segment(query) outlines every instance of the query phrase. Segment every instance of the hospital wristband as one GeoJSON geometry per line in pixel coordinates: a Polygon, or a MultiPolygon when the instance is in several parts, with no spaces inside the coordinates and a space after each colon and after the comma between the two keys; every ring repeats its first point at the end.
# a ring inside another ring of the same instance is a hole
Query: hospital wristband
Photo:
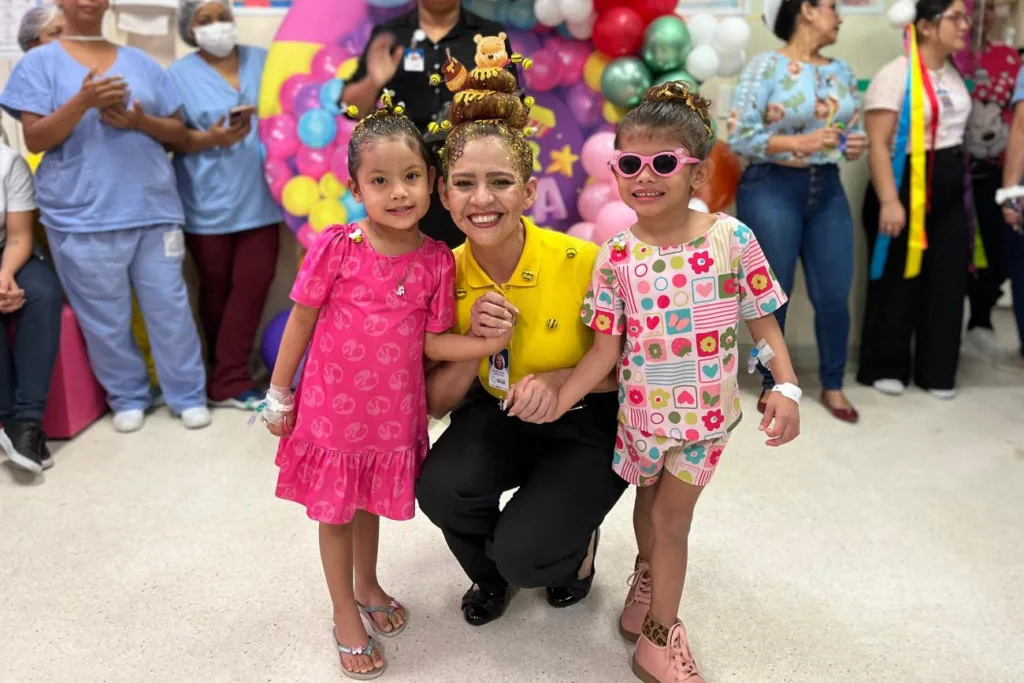
{"type": "Polygon", "coordinates": [[[790,383],[784,383],[780,384],[776,384],[772,389],[772,393],[779,393],[799,405],[802,395],[802,390],[797,385],[790,383]]]}

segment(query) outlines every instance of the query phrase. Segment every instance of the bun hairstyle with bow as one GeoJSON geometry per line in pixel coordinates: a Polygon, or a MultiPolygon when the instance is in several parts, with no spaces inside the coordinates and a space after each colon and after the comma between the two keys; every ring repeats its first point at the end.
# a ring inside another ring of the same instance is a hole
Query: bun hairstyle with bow
{"type": "Polygon", "coordinates": [[[503,49],[495,51],[495,45],[505,46],[505,35],[497,37],[477,36],[477,68],[469,70],[449,53],[439,73],[432,75],[430,81],[436,86],[443,82],[454,95],[447,119],[440,124],[432,123],[428,129],[431,134],[448,133],[439,154],[446,177],[451,166],[461,157],[468,142],[477,138],[494,137],[502,139],[509,148],[513,164],[524,182],[530,178],[534,163],[533,152],[525,138],[533,131],[526,128],[534,99],[521,95],[515,75],[505,68],[510,63],[521,63],[524,69],[531,67],[531,61],[517,54],[507,55],[503,49]]]}
{"type": "Polygon", "coordinates": [[[679,81],[671,81],[665,84],[653,86],[647,90],[640,104],[628,112],[617,126],[615,144],[617,148],[623,136],[638,132],[664,131],[676,138],[694,158],[705,159],[710,151],[713,132],[709,110],[711,102],[689,89],[686,83],[679,81]]]}

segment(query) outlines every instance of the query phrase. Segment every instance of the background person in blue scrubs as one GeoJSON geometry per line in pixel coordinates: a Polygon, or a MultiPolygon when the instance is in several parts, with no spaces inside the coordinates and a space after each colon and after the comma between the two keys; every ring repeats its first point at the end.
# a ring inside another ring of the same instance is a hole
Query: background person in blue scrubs
{"type": "Polygon", "coordinates": [[[253,122],[254,111],[230,116],[231,109],[256,106],[267,52],[263,48],[236,45],[237,30],[228,0],[181,0],[178,14],[180,38],[199,50],[173,62],[168,71],[182,98],[184,119],[188,128],[185,143],[175,148],[174,166],[185,215],[186,243],[200,273],[200,312],[211,370],[207,395],[212,403],[251,410],[263,399],[263,393],[255,388],[247,366],[266,299],[274,276],[279,246],[279,226],[282,216],[267,187],[263,176],[259,141],[253,122]]]}
{"type": "Polygon", "coordinates": [[[27,147],[34,153],[46,152],[36,174],[37,199],[58,274],[84,334],[93,371],[106,390],[117,430],[125,432],[139,429],[152,402],[146,366],[131,331],[131,292],[134,287],[149,331],[156,368],[166,402],[190,429],[205,426],[210,422],[200,344],[181,271],[184,255],[183,214],[164,144],[180,144],[185,135],[176,88],[157,63],[140,50],[115,45],[104,40],[100,31],[109,0],[62,0],[67,28],[61,40],[32,49],[17,63],[0,98],[0,106],[22,121],[27,147]]]}

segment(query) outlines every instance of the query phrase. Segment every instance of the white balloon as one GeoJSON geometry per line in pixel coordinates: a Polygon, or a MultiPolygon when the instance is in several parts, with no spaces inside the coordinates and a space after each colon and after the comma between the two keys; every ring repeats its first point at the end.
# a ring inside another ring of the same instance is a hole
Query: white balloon
{"type": "Polygon", "coordinates": [[[719,55],[734,54],[743,50],[749,42],[750,36],[750,28],[746,20],[740,17],[727,17],[720,22],[715,33],[714,42],[719,55]]]}
{"type": "Polygon", "coordinates": [[[587,40],[592,37],[594,25],[597,17],[596,13],[592,13],[590,16],[583,20],[578,22],[570,21],[566,22],[566,27],[568,31],[575,39],[582,40],[587,40]]]}
{"type": "Polygon", "coordinates": [[[719,65],[717,71],[717,76],[726,78],[733,77],[739,74],[742,70],[746,62],[746,54],[743,49],[738,52],[724,55],[719,52],[719,65]]]}
{"type": "Polygon", "coordinates": [[[687,59],[685,65],[685,70],[699,82],[704,82],[716,75],[719,67],[720,60],[718,55],[710,45],[700,45],[692,50],[687,59]]]}
{"type": "Polygon", "coordinates": [[[561,4],[558,0],[537,0],[534,9],[535,15],[539,23],[546,26],[551,27],[557,26],[564,21],[561,4]]]}
{"type": "Polygon", "coordinates": [[[594,9],[593,0],[561,0],[561,12],[566,22],[573,22],[584,21],[594,13],[594,9]]]}
{"type": "Polygon", "coordinates": [[[690,200],[688,204],[688,208],[696,211],[706,213],[710,213],[709,207],[704,201],[700,199],[695,197],[690,200]]]}
{"type": "Polygon", "coordinates": [[[718,25],[718,21],[715,16],[705,13],[700,13],[688,18],[686,21],[691,38],[691,44],[695,47],[702,45],[710,45],[715,36],[716,30],[718,25]]]}

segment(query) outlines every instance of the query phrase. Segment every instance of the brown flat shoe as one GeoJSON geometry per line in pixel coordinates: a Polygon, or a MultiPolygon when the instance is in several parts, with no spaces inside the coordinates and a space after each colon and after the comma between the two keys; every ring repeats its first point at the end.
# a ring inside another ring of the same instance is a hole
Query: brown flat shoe
{"type": "Polygon", "coordinates": [[[835,408],[828,402],[824,390],[819,398],[824,407],[829,410],[833,417],[848,423],[854,424],[859,421],[859,414],[853,407],[847,408],[835,408]]]}

